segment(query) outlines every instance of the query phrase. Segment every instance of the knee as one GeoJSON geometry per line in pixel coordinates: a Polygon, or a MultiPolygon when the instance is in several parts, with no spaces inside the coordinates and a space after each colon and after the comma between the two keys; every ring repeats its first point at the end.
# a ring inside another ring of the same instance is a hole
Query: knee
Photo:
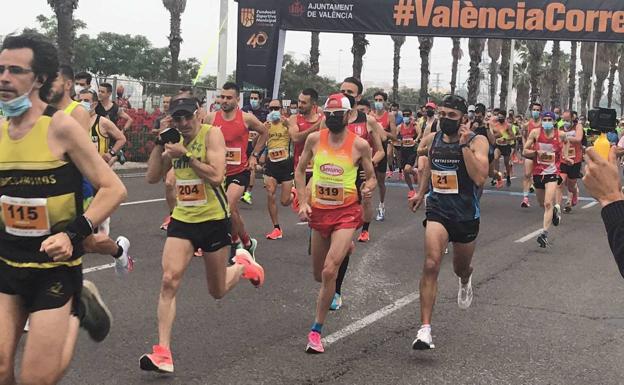
{"type": "Polygon", "coordinates": [[[285,199],[284,198],[283,196],[280,200],[281,205],[285,207],[290,205],[291,201],[290,197],[289,197],[285,199]]]}
{"type": "Polygon", "coordinates": [[[553,207],[553,206],[552,202],[547,202],[545,201],[542,206],[543,207],[547,210],[552,209],[553,207]]]}
{"type": "Polygon", "coordinates": [[[423,270],[424,274],[429,275],[434,274],[432,275],[437,275],[440,269],[440,262],[433,258],[427,257],[424,264],[424,268],[423,270]]]}
{"type": "Polygon", "coordinates": [[[164,272],[162,277],[161,288],[161,293],[174,294],[179,286],[181,275],[176,273],[170,272],[164,272]]]}
{"type": "Polygon", "coordinates": [[[217,287],[209,286],[209,292],[211,296],[215,299],[221,299],[225,296],[226,290],[225,292],[225,287],[217,287]]]}
{"type": "Polygon", "coordinates": [[[410,165],[406,165],[404,169],[404,173],[412,173],[412,167],[410,165]]]}
{"type": "Polygon", "coordinates": [[[338,267],[331,265],[326,265],[323,269],[321,274],[322,276],[322,282],[331,282],[336,280],[338,272],[338,267]]]}

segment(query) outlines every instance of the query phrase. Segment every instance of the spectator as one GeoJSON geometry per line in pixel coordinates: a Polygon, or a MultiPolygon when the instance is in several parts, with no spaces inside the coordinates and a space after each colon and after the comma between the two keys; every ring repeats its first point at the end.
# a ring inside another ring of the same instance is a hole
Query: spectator
{"type": "Polygon", "coordinates": [[[125,90],[123,85],[119,84],[116,89],[117,99],[116,103],[119,107],[125,110],[130,109],[132,108],[130,103],[128,97],[124,95],[125,90]]]}
{"type": "Polygon", "coordinates": [[[269,112],[268,108],[264,108],[262,104],[262,94],[258,91],[251,91],[249,98],[249,104],[243,107],[243,111],[252,113],[255,117],[263,123],[266,122],[267,116],[269,112]]]}

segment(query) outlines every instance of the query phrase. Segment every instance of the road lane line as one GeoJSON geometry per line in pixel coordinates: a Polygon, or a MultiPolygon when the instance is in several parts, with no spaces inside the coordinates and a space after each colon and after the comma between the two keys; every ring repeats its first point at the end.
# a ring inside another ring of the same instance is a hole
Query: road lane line
{"type": "Polygon", "coordinates": [[[535,238],[537,236],[544,230],[541,229],[539,229],[535,231],[515,241],[515,243],[524,243],[531,239],[535,238]]]}
{"type": "Polygon", "coordinates": [[[395,312],[419,299],[419,292],[416,291],[401,298],[389,305],[375,312],[370,314],[338,331],[329,335],[323,339],[325,345],[327,346],[332,344],[359,331],[377,321],[395,312]]]}
{"type": "Polygon", "coordinates": [[[155,199],[145,200],[129,202],[121,203],[120,207],[121,206],[127,206],[143,204],[149,203],[160,202],[167,200],[164,198],[159,198],[155,199]]]}
{"type": "Polygon", "coordinates": [[[582,206],[582,209],[587,209],[591,208],[595,206],[599,203],[598,201],[595,201],[591,202],[586,205],[582,206]]]}
{"type": "Polygon", "coordinates": [[[106,264],[83,269],[83,274],[85,274],[95,272],[112,268],[115,266],[115,263],[108,263],[110,264],[106,264]]]}

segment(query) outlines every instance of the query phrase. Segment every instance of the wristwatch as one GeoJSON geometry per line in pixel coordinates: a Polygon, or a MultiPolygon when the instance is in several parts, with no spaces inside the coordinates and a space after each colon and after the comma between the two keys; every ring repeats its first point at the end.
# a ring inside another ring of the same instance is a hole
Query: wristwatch
{"type": "Polygon", "coordinates": [[[258,160],[260,156],[258,153],[254,152],[253,151],[252,156],[253,156],[258,160]]]}
{"type": "Polygon", "coordinates": [[[188,151],[180,158],[183,162],[190,162],[190,161],[192,158],[192,152],[188,151]]]}
{"type": "Polygon", "coordinates": [[[112,149],[110,151],[109,149],[109,154],[113,157],[117,156],[116,155],[116,151],[115,153],[112,149]]]}

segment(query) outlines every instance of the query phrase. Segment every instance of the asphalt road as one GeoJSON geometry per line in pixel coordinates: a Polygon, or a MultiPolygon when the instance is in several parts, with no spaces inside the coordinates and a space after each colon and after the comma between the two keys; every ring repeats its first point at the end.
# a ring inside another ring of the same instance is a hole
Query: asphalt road
{"type": "MultiPolygon", "coordinates": [[[[485,194],[482,200],[482,222],[474,264],[475,299],[471,308],[463,312],[456,305],[457,280],[452,271],[450,256],[444,258],[433,322],[435,351],[411,351],[411,344],[419,327],[418,285],[423,259],[423,211],[413,215],[406,209],[406,188],[397,183],[388,190],[386,222],[371,224],[372,242],[358,245],[343,287],[345,307],[329,316],[323,335],[331,340],[324,355],[311,356],[304,353],[307,333],[313,320],[318,285],[313,279],[307,249],[308,231],[289,209],[280,209],[285,238],[274,242],[263,239],[271,229],[262,186],[256,185],[253,206],[242,207],[249,232],[260,240],[256,257],[266,270],[266,284],[259,290],[244,280],[220,302],[208,295],[201,260],[195,260],[187,272],[178,296],[172,348],[176,373],[170,376],[139,371],[138,359],[157,341],[156,307],[161,274],[160,257],[166,234],[158,229],[167,208],[162,200],[122,206],[111,220],[112,235],[125,234],[132,242],[131,253],[136,259],[135,271],[124,280],[115,276],[112,268],[86,273],[86,278],[96,282],[115,317],[112,332],[102,344],[93,343],[82,331],[71,367],[61,384],[624,384],[624,332],[624,285],[610,253],[598,206],[581,209],[592,200],[582,200],[578,208],[563,217],[562,225],[551,232],[552,249],[539,249],[534,236],[524,242],[515,242],[541,227],[542,212],[532,197],[533,208],[520,209],[520,179],[515,179],[511,188],[485,194]]],[[[129,190],[128,202],[161,199],[165,187],[147,185],[141,177],[123,178],[129,190]]],[[[110,256],[88,256],[84,268],[109,264],[110,256]]]]}

